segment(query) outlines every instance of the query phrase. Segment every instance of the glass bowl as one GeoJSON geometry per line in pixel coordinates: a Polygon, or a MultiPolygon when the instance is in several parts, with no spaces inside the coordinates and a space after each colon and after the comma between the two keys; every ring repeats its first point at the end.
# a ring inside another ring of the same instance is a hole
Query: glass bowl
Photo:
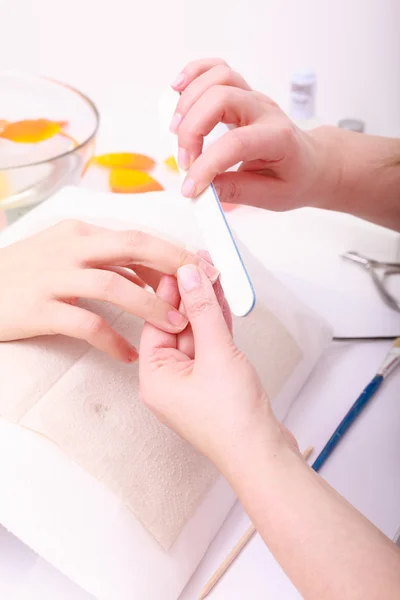
{"type": "Polygon", "coordinates": [[[73,88],[53,80],[37,76],[8,71],[0,71],[0,211],[5,211],[7,222],[10,223],[65,185],[78,183],[94,151],[94,142],[99,123],[99,113],[93,102],[83,94],[73,88]]]}

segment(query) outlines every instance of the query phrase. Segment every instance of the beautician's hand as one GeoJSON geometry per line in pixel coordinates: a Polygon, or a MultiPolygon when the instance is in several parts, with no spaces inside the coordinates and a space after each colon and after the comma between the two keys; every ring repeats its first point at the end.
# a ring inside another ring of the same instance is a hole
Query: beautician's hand
{"type": "Polygon", "coordinates": [[[224,61],[217,59],[205,59],[189,63],[172,86],[181,94],[170,129],[178,134],[180,163],[183,168],[190,168],[182,189],[183,196],[196,197],[213,179],[221,201],[251,205],[277,211],[310,206],[349,213],[390,228],[400,230],[400,140],[350,132],[336,127],[322,126],[307,132],[300,129],[292,122],[273,100],[251,88],[240,75],[231,70],[224,61]],[[236,126],[201,153],[203,139],[219,121],[236,126]],[[238,172],[225,172],[240,162],[238,172]]]}
{"type": "Polygon", "coordinates": [[[326,158],[313,136],[298,129],[272,99],[253,90],[239,74],[232,71],[224,61],[217,59],[205,59],[192,62],[186,66],[173,87],[182,92],[171,125],[171,130],[179,136],[179,163],[184,168],[191,167],[183,187],[183,195],[190,197],[197,195],[213,180],[222,201],[247,204],[277,210],[283,210],[305,205],[325,187],[329,176],[335,168],[331,164],[331,173],[326,173],[326,158]],[[220,122],[237,126],[214,143],[201,154],[204,137],[220,122]],[[238,172],[224,172],[238,163],[242,163],[238,172]]]}
{"type": "MultiPolygon", "coordinates": [[[[146,323],[141,339],[140,382],[142,399],[156,415],[215,463],[233,488],[255,527],[280,565],[306,600],[356,600],[398,599],[400,587],[400,551],[394,544],[311,469],[302,458],[294,441],[273,417],[267,397],[252,366],[234,344],[211,284],[201,271],[191,264],[178,269],[179,290],[192,328],[194,341],[194,358],[183,350],[181,336],[163,332],[146,323]]],[[[180,300],[176,280],[165,276],[160,283],[158,294],[166,301],[177,306],[180,300]]]]}
{"type": "Polygon", "coordinates": [[[137,351],[98,315],[75,305],[79,298],[102,300],[117,305],[168,332],[175,333],[182,331],[187,326],[187,319],[165,300],[144,289],[145,282],[154,287],[158,284],[160,273],[174,275],[179,267],[188,263],[198,264],[212,279],[218,275],[216,269],[202,258],[170,243],[138,231],[112,231],[77,221],[65,221],[42,232],[0,250],[0,341],[7,341],[49,334],[61,334],[86,340],[94,346],[125,362],[137,360],[137,351]]]}
{"type": "MultiPolygon", "coordinates": [[[[165,333],[146,323],[142,336],[140,350],[140,382],[141,396],[146,405],[164,422],[206,455],[223,470],[229,469],[232,456],[236,456],[248,437],[255,443],[257,438],[264,444],[266,432],[271,439],[281,437],[282,430],[272,413],[268,399],[254,368],[234,344],[229,328],[230,314],[218,283],[213,287],[205,275],[195,265],[187,265],[178,269],[178,284],[174,277],[162,277],[158,291],[159,298],[177,307],[182,299],[191,328],[180,335],[165,333]],[[188,339],[188,331],[192,331],[193,339],[188,339]]],[[[288,438],[293,444],[293,439],[287,431],[288,438]]]]}

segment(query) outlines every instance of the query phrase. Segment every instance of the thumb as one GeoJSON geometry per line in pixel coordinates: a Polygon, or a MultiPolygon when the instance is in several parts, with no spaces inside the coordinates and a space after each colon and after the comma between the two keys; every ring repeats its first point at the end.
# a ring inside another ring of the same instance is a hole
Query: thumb
{"type": "Polygon", "coordinates": [[[213,182],[216,191],[220,202],[246,205],[278,211],[286,210],[287,200],[285,205],[285,191],[282,187],[282,182],[276,178],[271,176],[267,176],[256,171],[242,171],[229,171],[217,176],[213,182]]]}
{"type": "Polygon", "coordinates": [[[211,352],[223,353],[232,342],[232,337],[211,283],[206,275],[196,265],[188,264],[179,268],[177,274],[180,294],[185,308],[186,314],[192,329],[194,341],[195,357],[205,356],[211,352]]]}

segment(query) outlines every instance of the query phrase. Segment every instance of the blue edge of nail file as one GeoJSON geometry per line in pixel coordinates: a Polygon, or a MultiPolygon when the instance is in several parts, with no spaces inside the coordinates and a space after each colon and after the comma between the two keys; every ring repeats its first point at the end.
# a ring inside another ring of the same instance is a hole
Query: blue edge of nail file
{"type": "MultiPolygon", "coordinates": [[[[192,202],[194,213],[208,251],[209,251],[215,265],[221,272],[221,284],[228,303],[233,314],[242,317],[250,313],[255,306],[256,298],[254,289],[216,193],[214,186],[211,184],[192,202]]],[[[167,131],[179,99],[179,93],[170,88],[163,96],[160,103],[160,112],[164,127],[167,131]]],[[[173,153],[177,161],[177,137],[171,134],[171,143],[173,153]]],[[[187,176],[185,171],[179,168],[182,180],[187,176]]]]}

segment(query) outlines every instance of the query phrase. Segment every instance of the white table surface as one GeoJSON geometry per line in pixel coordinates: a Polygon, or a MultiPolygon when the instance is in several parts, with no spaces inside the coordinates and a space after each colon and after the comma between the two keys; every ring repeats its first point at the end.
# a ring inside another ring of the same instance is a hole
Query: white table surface
{"type": "MultiPolygon", "coordinates": [[[[390,537],[394,536],[400,524],[400,372],[384,385],[331,457],[320,474],[390,537]]],[[[389,346],[386,342],[352,344],[334,343],[327,351],[294,404],[286,423],[296,436],[302,449],[313,444],[317,452],[324,444],[343,415],[375,372],[389,346]]],[[[0,597],[9,600],[94,600],[81,590],[0,526],[0,597]]],[[[288,600],[300,597],[260,539],[256,534],[211,594],[209,600],[232,600],[276,598],[288,600]]],[[[321,284],[324,288],[357,293],[350,280],[347,290],[343,290],[343,280],[329,281],[329,274],[322,264],[327,255],[320,251],[324,240],[318,240],[318,228],[310,228],[307,235],[311,240],[308,250],[302,255],[292,230],[288,229],[286,237],[281,231],[274,247],[276,254],[271,266],[271,254],[266,252],[266,266],[280,269],[290,274],[305,274],[309,264],[310,282],[321,284]],[[298,262],[304,256],[303,265],[298,262]]],[[[203,586],[247,527],[250,521],[238,503],[230,514],[179,600],[194,600],[203,586]]],[[[394,234],[380,230],[371,233],[350,220],[344,238],[333,250],[337,253],[341,244],[357,240],[357,248],[374,256],[395,260],[397,249],[394,234]]],[[[371,298],[375,298],[377,311],[381,310],[380,300],[356,270],[357,287],[365,284],[371,298]]],[[[393,334],[400,334],[400,314],[393,317],[393,334]]],[[[261,235],[253,240],[257,246],[264,239],[261,235]]],[[[121,149],[125,138],[121,142],[116,149],[121,149]]]]}

